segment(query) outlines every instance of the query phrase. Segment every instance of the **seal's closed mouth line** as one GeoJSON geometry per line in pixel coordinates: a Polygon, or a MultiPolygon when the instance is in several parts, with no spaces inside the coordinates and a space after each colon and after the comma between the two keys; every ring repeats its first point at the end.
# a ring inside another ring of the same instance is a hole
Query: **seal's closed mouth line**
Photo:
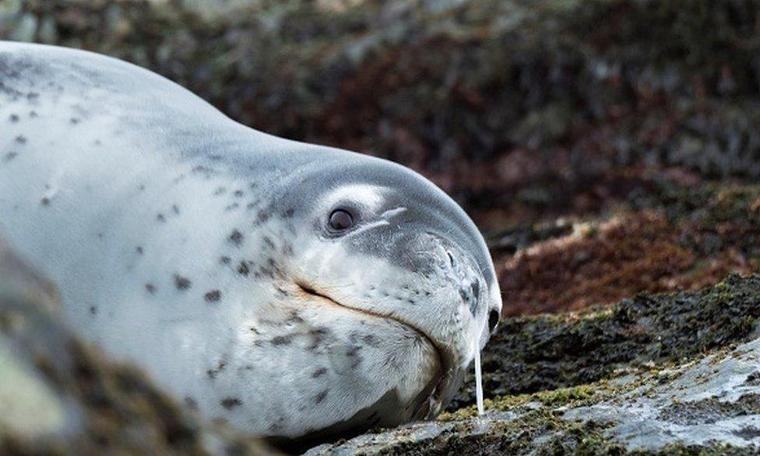
{"type": "Polygon", "coordinates": [[[428,342],[435,349],[439,364],[442,370],[442,379],[446,378],[450,367],[446,357],[443,354],[442,350],[434,340],[421,330],[414,325],[390,315],[379,314],[365,309],[360,309],[344,305],[321,292],[314,289],[313,287],[300,282],[296,282],[296,286],[305,294],[321,298],[337,306],[373,317],[396,321],[398,323],[416,332],[420,337],[428,342]]]}
{"type": "Polygon", "coordinates": [[[393,316],[381,314],[363,309],[347,306],[320,292],[309,286],[302,283],[295,283],[303,293],[318,297],[329,301],[333,304],[342,307],[346,309],[365,314],[372,317],[386,319],[395,321],[400,324],[411,329],[417,333],[423,338],[427,340],[435,349],[441,359],[441,364],[444,368],[443,358],[437,345],[430,337],[417,327],[405,321],[399,319],[393,316]]]}

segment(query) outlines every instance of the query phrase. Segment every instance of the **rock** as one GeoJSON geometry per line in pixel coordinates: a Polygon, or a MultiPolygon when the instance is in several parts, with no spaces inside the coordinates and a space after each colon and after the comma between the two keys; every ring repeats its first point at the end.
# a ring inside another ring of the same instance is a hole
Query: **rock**
{"type": "Polygon", "coordinates": [[[169,397],[153,386],[145,376],[134,368],[109,361],[96,349],[81,342],[62,325],[56,316],[57,300],[53,286],[35,273],[0,242],[0,454],[84,453],[89,454],[115,453],[158,454],[177,452],[194,454],[235,452],[241,454],[261,454],[269,451],[261,443],[235,434],[221,426],[211,425],[182,409],[169,397]]]}
{"type": "Polygon", "coordinates": [[[591,420],[609,423],[606,435],[625,444],[626,448],[654,450],[672,444],[707,445],[717,443],[760,449],[760,385],[757,381],[760,376],[760,338],[728,352],[709,356],[698,362],[664,370],[654,377],[654,382],[647,382],[628,393],[593,405],[569,410],[564,414],[564,419],[591,420]]]}
{"type": "Polygon", "coordinates": [[[526,341],[525,351],[511,356],[498,343],[485,349],[506,358],[494,371],[485,373],[486,384],[495,378],[503,382],[502,389],[535,389],[531,393],[506,395],[486,401],[487,413],[479,418],[472,406],[441,416],[439,421],[413,424],[391,430],[369,433],[344,442],[313,448],[308,454],[479,454],[665,454],[758,454],[760,448],[760,276],[741,277],[733,275],[718,285],[696,292],[640,297],[622,302],[611,309],[579,315],[521,318],[522,331],[511,336],[526,341]],[[584,383],[578,359],[595,359],[584,369],[599,368],[584,383]],[[548,390],[530,381],[531,376],[561,385],[576,384],[548,390]],[[525,363],[522,368],[513,361],[523,358],[525,363]],[[547,329],[553,324],[558,328],[556,333],[547,329]],[[736,317],[736,326],[729,322],[736,317]]]}

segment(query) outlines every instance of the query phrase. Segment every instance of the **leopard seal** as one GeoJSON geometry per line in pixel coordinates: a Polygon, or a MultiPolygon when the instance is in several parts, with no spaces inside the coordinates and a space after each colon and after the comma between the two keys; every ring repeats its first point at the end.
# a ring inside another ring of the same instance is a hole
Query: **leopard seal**
{"type": "Polygon", "coordinates": [[[190,92],[163,77],[123,61],[84,51],[41,45],[0,42],[0,235],[60,288],[65,323],[113,356],[140,365],[161,385],[204,416],[225,421],[252,435],[290,439],[322,437],[434,416],[456,391],[464,372],[497,324],[502,303],[493,265],[482,236],[466,213],[446,194],[422,176],[398,164],[357,153],[278,138],[238,124],[190,92]]]}

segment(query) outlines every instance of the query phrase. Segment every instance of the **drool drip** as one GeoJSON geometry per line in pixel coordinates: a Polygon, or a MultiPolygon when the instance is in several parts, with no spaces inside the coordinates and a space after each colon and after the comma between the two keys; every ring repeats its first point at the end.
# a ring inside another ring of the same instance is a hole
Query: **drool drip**
{"type": "Polygon", "coordinates": [[[475,368],[476,392],[476,399],[477,405],[478,415],[484,415],[484,403],[482,383],[481,362],[480,351],[476,338],[475,353],[475,360],[474,364],[475,368]]]}

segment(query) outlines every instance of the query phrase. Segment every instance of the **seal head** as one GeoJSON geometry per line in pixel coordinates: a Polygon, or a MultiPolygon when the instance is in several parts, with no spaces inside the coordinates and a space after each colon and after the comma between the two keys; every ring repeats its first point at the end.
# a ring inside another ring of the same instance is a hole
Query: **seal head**
{"type": "MultiPolygon", "coordinates": [[[[477,228],[456,203],[426,179],[408,169],[386,161],[351,153],[351,160],[329,160],[337,151],[319,148],[305,153],[321,155],[324,159],[301,166],[274,200],[295,222],[287,225],[278,239],[292,239],[293,251],[282,264],[285,289],[292,289],[296,298],[279,304],[280,308],[302,309],[306,307],[320,308],[325,315],[338,310],[352,316],[349,320],[331,322],[331,331],[349,335],[347,346],[357,348],[356,358],[349,360],[354,373],[344,376],[346,391],[355,390],[360,379],[374,382],[376,401],[368,400],[357,416],[344,418],[343,425],[350,428],[357,424],[390,426],[413,419],[432,417],[446,404],[460,386],[464,371],[484,344],[497,323],[501,309],[501,299],[489,253],[477,228]],[[378,321],[399,331],[412,343],[407,347],[376,332],[361,332],[364,320],[378,321]],[[410,352],[419,356],[418,365],[403,375],[387,375],[388,389],[378,388],[384,374],[407,357],[410,352]],[[384,347],[381,353],[366,352],[373,342],[384,347]],[[361,367],[365,354],[376,367],[361,367]]],[[[341,381],[331,381],[332,389],[340,388],[341,381]]],[[[333,393],[338,399],[346,394],[338,390],[333,393]]],[[[323,401],[329,407],[328,394],[323,401]]]]}

